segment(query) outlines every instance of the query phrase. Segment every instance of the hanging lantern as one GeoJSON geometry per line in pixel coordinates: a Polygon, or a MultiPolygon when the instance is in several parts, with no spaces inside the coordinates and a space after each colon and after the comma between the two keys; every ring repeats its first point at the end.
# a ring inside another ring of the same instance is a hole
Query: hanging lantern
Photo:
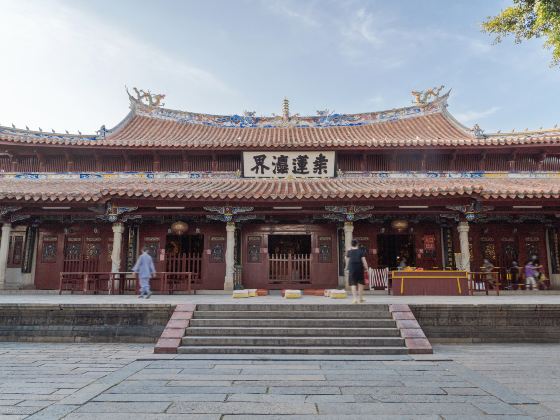
{"type": "Polygon", "coordinates": [[[408,222],[407,220],[397,219],[392,221],[391,226],[394,230],[401,231],[403,231],[407,229],[408,227],[408,222]]]}
{"type": "Polygon", "coordinates": [[[188,227],[189,227],[187,223],[182,221],[176,221],[178,222],[174,222],[171,226],[171,231],[176,235],[181,235],[185,233],[188,229],[188,227]]]}

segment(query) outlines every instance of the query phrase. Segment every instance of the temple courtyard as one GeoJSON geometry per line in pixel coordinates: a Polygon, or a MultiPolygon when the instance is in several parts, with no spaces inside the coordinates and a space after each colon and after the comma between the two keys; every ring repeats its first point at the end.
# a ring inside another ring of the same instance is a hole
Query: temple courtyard
{"type": "Polygon", "coordinates": [[[520,419],[539,418],[560,419],[560,344],[522,344],[436,345],[434,355],[416,356],[280,356],[265,357],[233,355],[154,355],[152,344],[80,344],[0,343],[0,418],[59,419],[172,419],[280,419],[284,418],[353,419],[466,419],[487,418],[520,419]]]}
{"type": "Polygon", "coordinates": [[[144,337],[144,343],[121,342],[123,335],[119,325],[130,331],[125,341],[154,330],[159,335],[169,315],[168,309],[179,305],[194,304],[204,307],[225,307],[229,304],[307,304],[310,308],[319,304],[348,304],[351,299],[330,299],[313,295],[288,301],[277,294],[240,300],[225,294],[175,295],[153,295],[150,300],[139,299],[134,295],[95,295],[5,291],[0,297],[6,327],[21,314],[30,311],[45,313],[49,320],[37,325],[24,320],[18,329],[22,342],[0,341],[0,419],[172,419],[334,419],[532,419],[560,419],[560,345],[556,339],[555,314],[560,302],[560,295],[552,291],[528,292],[504,292],[497,296],[391,296],[378,292],[366,295],[365,309],[398,304],[411,305],[426,327],[426,335],[441,338],[433,341],[433,354],[354,355],[310,354],[154,354],[153,338],[144,337]],[[87,343],[98,330],[93,320],[110,319],[94,311],[115,317],[114,325],[105,324],[103,328],[113,333],[98,339],[110,339],[111,343],[87,343]],[[82,320],[72,324],[49,316],[49,310],[82,320]],[[526,343],[490,343],[483,340],[511,340],[515,331],[526,343]],[[149,313],[153,318],[141,318],[158,325],[134,324],[134,318],[149,313]],[[452,327],[461,324],[460,328],[470,333],[461,338],[452,327]],[[527,317],[541,316],[539,324],[529,322],[527,317]],[[65,335],[68,328],[72,329],[73,339],[65,335]],[[539,328],[551,335],[537,335],[539,328]],[[497,317],[492,324],[487,321],[492,315],[497,317]],[[82,319],[86,312],[92,322],[82,319]],[[504,322],[504,313],[512,322],[504,322]],[[55,343],[51,340],[76,341],[55,343]],[[482,340],[473,345],[468,340],[482,340]]]}

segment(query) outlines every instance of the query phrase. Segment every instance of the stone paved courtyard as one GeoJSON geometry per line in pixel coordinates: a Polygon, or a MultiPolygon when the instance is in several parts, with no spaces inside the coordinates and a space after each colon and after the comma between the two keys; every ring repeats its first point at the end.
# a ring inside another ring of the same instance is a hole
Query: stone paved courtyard
{"type": "Polygon", "coordinates": [[[530,418],[560,419],[560,345],[439,345],[434,356],[362,357],[343,356],[315,358],[311,357],[275,357],[273,361],[260,358],[202,356],[194,357],[152,355],[152,345],[98,344],[42,344],[0,343],[0,418],[65,419],[210,419],[262,418],[267,419],[295,418],[342,419],[417,418],[421,419],[530,418]]]}

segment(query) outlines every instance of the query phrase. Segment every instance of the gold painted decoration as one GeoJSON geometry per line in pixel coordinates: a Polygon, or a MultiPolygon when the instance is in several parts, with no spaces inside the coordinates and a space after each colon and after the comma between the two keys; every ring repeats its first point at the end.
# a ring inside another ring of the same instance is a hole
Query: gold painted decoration
{"type": "Polygon", "coordinates": [[[189,227],[187,223],[182,221],[176,221],[178,222],[174,222],[171,226],[171,230],[174,234],[179,235],[183,235],[186,231],[187,233],[188,227],[189,227]]]}

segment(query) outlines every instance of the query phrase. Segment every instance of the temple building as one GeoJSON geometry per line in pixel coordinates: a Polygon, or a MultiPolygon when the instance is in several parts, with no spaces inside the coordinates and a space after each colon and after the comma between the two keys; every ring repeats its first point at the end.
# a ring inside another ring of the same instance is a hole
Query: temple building
{"type": "Polygon", "coordinates": [[[413,104],[404,108],[358,114],[339,114],[324,110],[313,116],[292,115],[285,99],[282,114],[263,118],[247,111],[241,115],[210,115],[166,109],[162,103],[163,96],[135,89],[130,98],[130,112],[116,127],[85,136],[0,126],[0,213],[2,225],[0,247],[0,289],[59,289],[60,272],[130,272],[140,250],[147,246],[159,272],[193,272],[198,290],[232,289],[236,281],[249,288],[326,288],[344,284],[343,255],[353,237],[359,240],[372,267],[395,267],[404,257],[408,265],[425,268],[477,270],[486,258],[505,275],[514,260],[523,265],[529,257],[536,255],[554,286],[560,285],[560,129],[486,134],[478,125],[471,129],[460,124],[447,110],[448,93],[440,95],[440,89],[414,93],[413,104]]]}

